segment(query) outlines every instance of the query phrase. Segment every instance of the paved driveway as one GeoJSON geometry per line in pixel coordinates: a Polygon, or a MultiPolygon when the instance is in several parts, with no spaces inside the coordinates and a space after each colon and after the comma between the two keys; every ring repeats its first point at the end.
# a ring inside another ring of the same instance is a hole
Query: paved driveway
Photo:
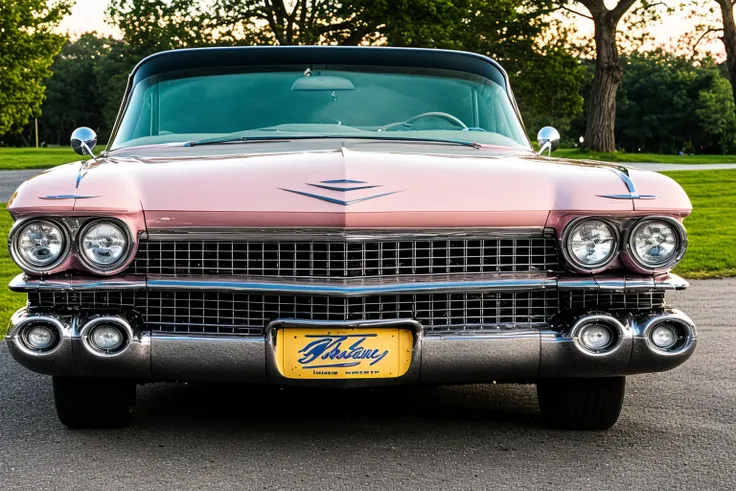
{"type": "Polygon", "coordinates": [[[629,378],[626,404],[620,421],[610,432],[563,432],[546,429],[541,424],[533,386],[480,385],[418,390],[328,391],[268,390],[243,386],[149,385],[139,391],[139,410],[132,428],[112,431],[69,431],[55,420],[49,379],[23,370],[10,359],[6,347],[0,342],[0,489],[150,490],[207,489],[365,489],[614,490],[732,490],[736,481],[736,302],[736,280],[693,281],[692,288],[669,299],[691,315],[699,326],[699,346],[690,362],[671,372],[629,378]]]}

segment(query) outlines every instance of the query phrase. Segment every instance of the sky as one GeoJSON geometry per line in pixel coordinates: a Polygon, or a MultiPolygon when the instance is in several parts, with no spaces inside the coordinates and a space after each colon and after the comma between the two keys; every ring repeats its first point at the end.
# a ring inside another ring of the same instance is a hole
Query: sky
{"type": "MultiPolygon", "coordinates": [[[[115,35],[113,29],[104,22],[107,0],[77,0],[70,16],[65,19],[59,27],[59,32],[68,32],[75,36],[84,32],[94,30],[101,33],[115,35]]],[[[686,18],[685,13],[679,12],[663,19],[662,23],[652,27],[652,32],[656,43],[665,47],[674,45],[679,37],[688,32],[693,30],[696,22],[686,18]]],[[[706,46],[718,58],[725,58],[725,51],[721,42],[716,40],[706,46]]],[[[592,32],[593,28],[592,22],[579,17],[578,28],[581,33],[592,32]]],[[[607,0],[606,4],[615,2],[611,0],[607,0]]]]}

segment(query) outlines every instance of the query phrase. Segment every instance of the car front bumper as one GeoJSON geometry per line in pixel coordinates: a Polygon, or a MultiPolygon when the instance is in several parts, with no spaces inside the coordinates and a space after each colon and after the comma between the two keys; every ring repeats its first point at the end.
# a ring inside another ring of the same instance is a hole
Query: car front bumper
{"type": "Polygon", "coordinates": [[[302,320],[280,320],[270,324],[262,336],[189,335],[152,332],[139,323],[133,311],[104,313],[106,317],[119,319],[130,327],[130,337],[124,350],[114,354],[103,354],[89,348],[83,326],[97,314],[66,313],[23,308],[13,316],[7,339],[11,353],[18,362],[32,371],[53,376],[127,378],[139,381],[208,381],[310,385],[340,387],[416,384],[443,384],[489,382],[527,382],[549,377],[591,377],[620,376],[672,369],[686,361],[695,349],[698,334],[693,323],[683,312],[667,308],[630,312],[562,312],[543,325],[503,327],[447,334],[425,333],[421,324],[412,320],[332,322],[328,323],[312,322],[311,326],[350,328],[369,326],[373,328],[407,326],[415,332],[411,366],[406,374],[395,379],[296,380],[283,377],[276,362],[276,330],[291,325],[306,326],[302,320]],[[616,347],[605,353],[592,353],[582,347],[579,338],[580,327],[590,322],[603,322],[615,327],[619,337],[616,347]],[[39,321],[58,328],[59,342],[47,353],[29,349],[22,336],[23,329],[39,321]],[[683,338],[677,349],[669,352],[657,349],[648,338],[650,330],[662,321],[677,326],[683,338]]]}

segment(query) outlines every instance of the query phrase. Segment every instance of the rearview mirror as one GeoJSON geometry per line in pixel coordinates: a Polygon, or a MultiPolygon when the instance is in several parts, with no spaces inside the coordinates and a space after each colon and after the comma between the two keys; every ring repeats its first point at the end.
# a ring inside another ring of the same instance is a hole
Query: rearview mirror
{"type": "Polygon", "coordinates": [[[92,150],[97,145],[97,135],[91,128],[85,127],[80,127],[73,131],[71,138],[71,147],[78,155],[88,155],[93,158],[96,158],[92,150]]]}
{"type": "Polygon", "coordinates": [[[547,151],[549,157],[551,153],[559,147],[561,138],[559,132],[554,127],[546,126],[539,131],[537,138],[540,149],[538,154],[540,155],[547,151]]]}

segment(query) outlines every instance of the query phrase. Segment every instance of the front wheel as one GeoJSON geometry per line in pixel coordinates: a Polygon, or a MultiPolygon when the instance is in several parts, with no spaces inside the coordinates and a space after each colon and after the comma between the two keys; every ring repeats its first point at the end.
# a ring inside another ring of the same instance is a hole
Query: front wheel
{"type": "Polygon", "coordinates": [[[91,428],[118,428],[128,426],[130,422],[135,405],[136,391],[136,384],[130,381],[113,379],[53,377],[54,398],[58,417],[62,424],[72,429],[91,428]]]}
{"type": "Polygon", "coordinates": [[[574,430],[603,430],[611,428],[618,420],[623,404],[625,392],[625,377],[609,377],[605,378],[581,378],[547,379],[540,380],[537,384],[537,394],[542,415],[547,424],[555,428],[574,430]]]}

